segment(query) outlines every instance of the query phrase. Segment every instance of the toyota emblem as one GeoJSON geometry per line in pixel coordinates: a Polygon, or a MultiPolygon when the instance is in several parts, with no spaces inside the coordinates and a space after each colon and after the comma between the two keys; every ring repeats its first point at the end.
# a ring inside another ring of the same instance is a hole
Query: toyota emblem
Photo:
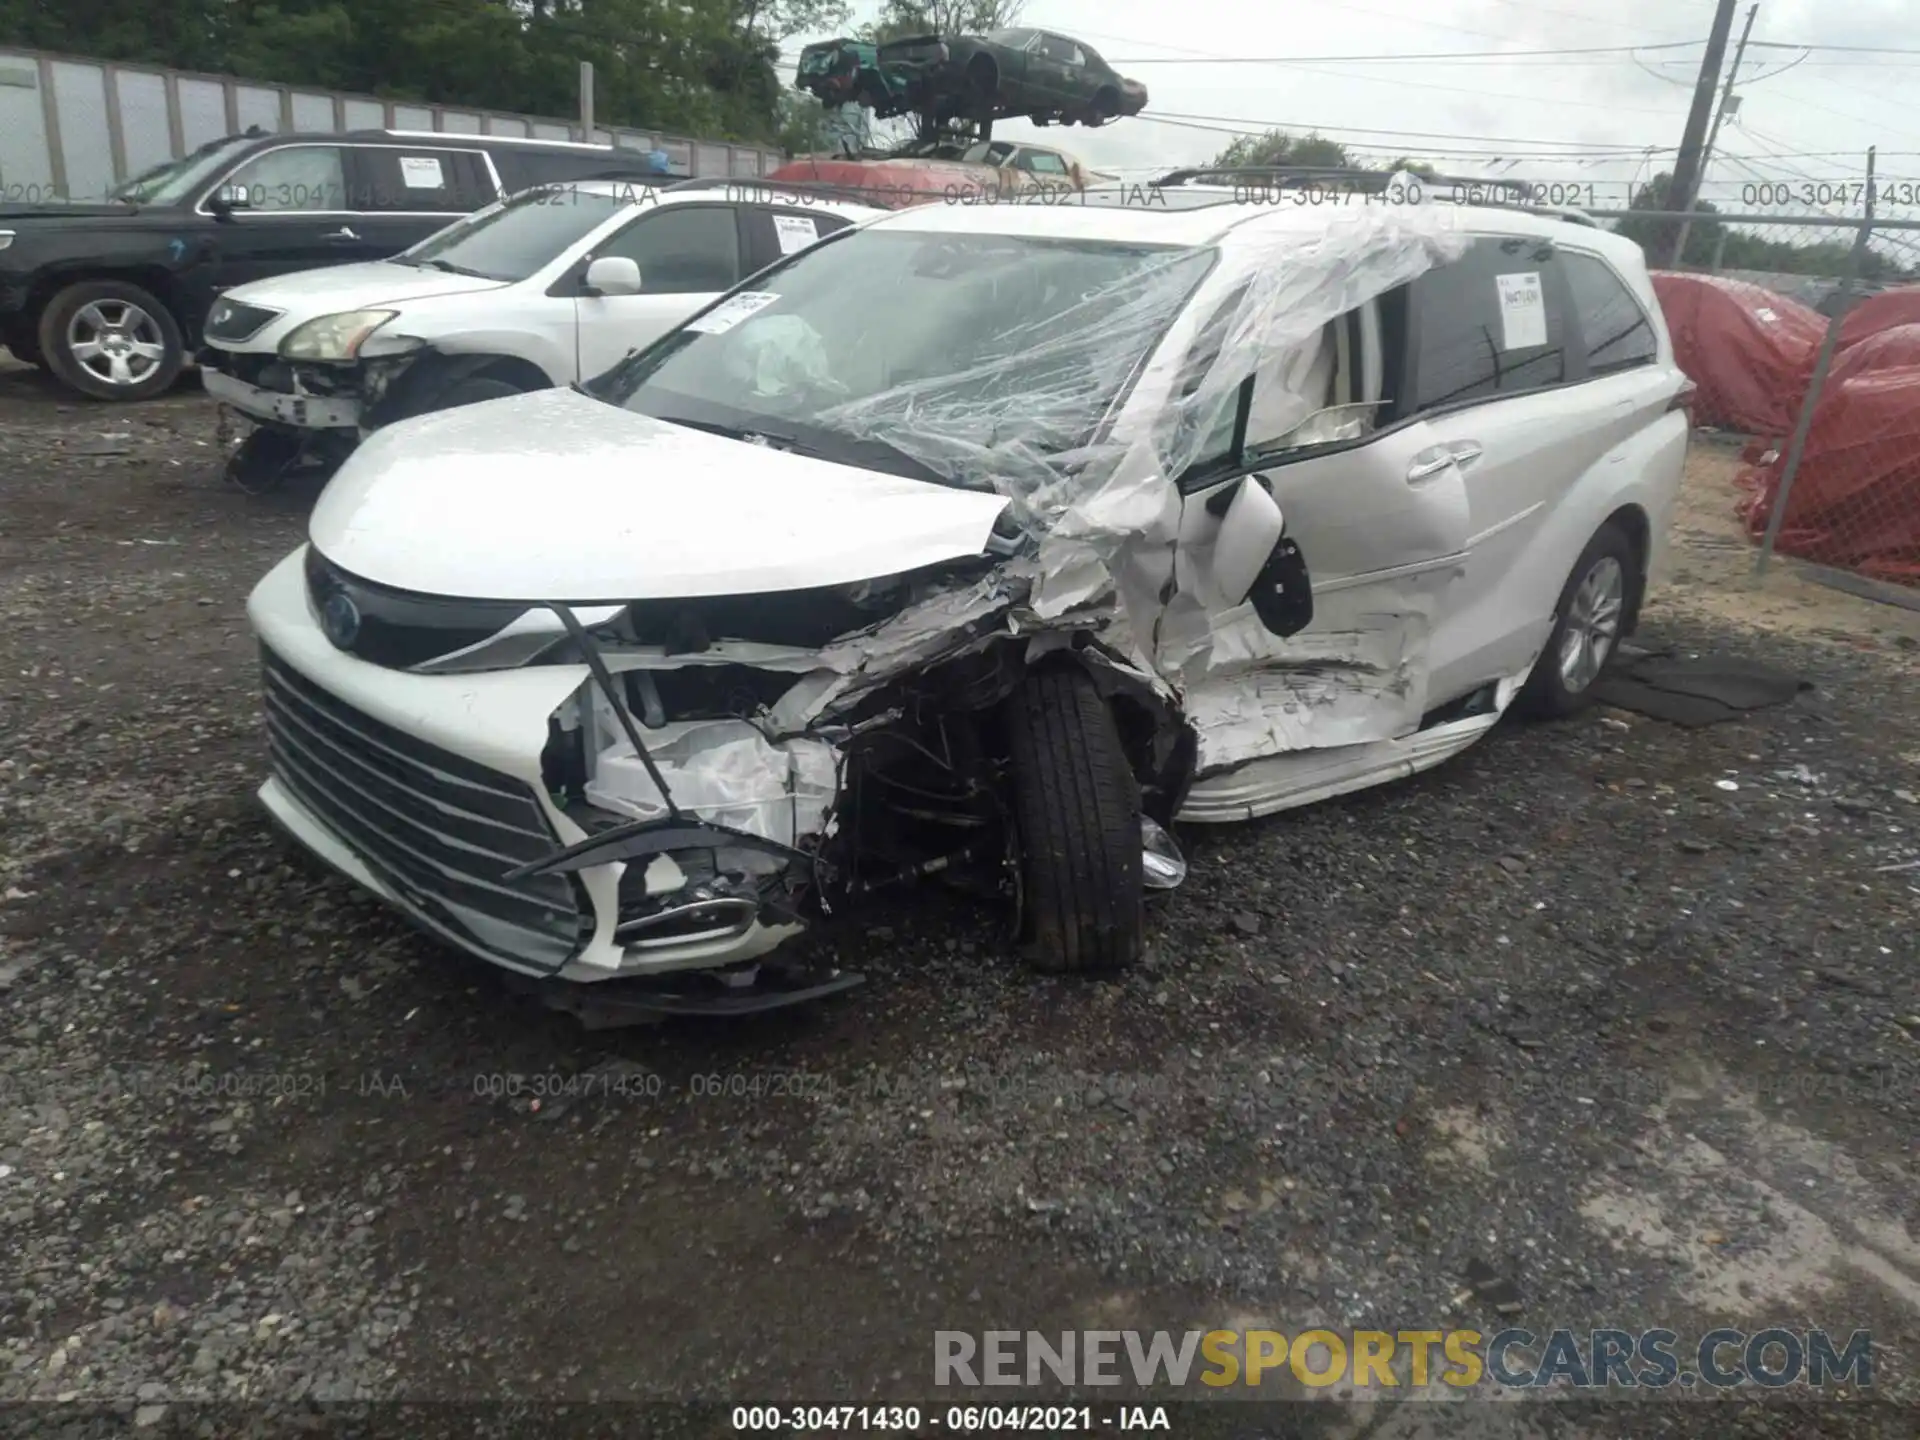
{"type": "Polygon", "coordinates": [[[321,614],[323,628],[327,637],[339,650],[350,650],[358,636],[361,620],[360,614],[349,596],[342,592],[334,592],[324,603],[321,614]]]}

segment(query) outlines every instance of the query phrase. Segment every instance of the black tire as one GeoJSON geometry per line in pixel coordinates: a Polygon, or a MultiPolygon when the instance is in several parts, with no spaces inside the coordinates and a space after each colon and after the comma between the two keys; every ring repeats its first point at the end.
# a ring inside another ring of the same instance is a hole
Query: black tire
{"type": "Polygon", "coordinates": [[[476,376],[459,381],[437,394],[413,413],[421,414],[445,410],[526,393],[522,387],[509,381],[487,376],[476,376]]]}
{"type": "Polygon", "coordinates": [[[300,465],[303,449],[301,438],[291,432],[263,425],[249,433],[228,459],[225,474],[229,482],[247,494],[264,494],[283,485],[300,465]]]}
{"type": "Polygon", "coordinates": [[[1554,615],[1554,625],[1540,657],[1513,706],[1519,714],[1539,719],[1561,718],[1577,714],[1592,704],[1595,685],[1617,654],[1625,618],[1630,613],[1642,581],[1633,543],[1625,532],[1609,522],[1594,535],[1576,563],[1560,595],[1554,615]],[[1577,627],[1576,600],[1590,583],[1602,584],[1609,572],[1618,576],[1618,603],[1612,614],[1612,630],[1598,666],[1564,664],[1570,631],[1577,627]]]}
{"type": "Polygon", "coordinates": [[[1126,759],[1114,717],[1084,671],[1065,666],[1033,673],[1006,703],[1026,943],[1033,967],[1052,974],[1116,971],[1135,964],[1142,952],[1144,897],[1140,790],[1126,759]]]}
{"type": "Polygon", "coordinates": [[[1103,87],[1093,98],[1086,123],[1090,128],[1102,126],[1118,116],[1121,104],[1121,98],[1118,92],[1110,87],[1103,87]]]}
{"type": "Polygon", "coordinates": [[[36,337],[42,364],[68,388],[90,398],[118,403],[149,399],[166,391],[177,381],[187,360],[179,324],[164,303],[140,286],[117,280],[95,280],[72,285],[55,295],[41,314],[36,337]],[[75,352],[75,344],[108,344],[109,350],[83,355],[75,352]],[[157,346],[159,355],[148,353],[157,346]]]}

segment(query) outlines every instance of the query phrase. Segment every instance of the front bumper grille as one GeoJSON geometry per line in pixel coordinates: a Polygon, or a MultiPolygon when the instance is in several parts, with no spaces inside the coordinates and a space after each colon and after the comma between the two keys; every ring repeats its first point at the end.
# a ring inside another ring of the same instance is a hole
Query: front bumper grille
{"type": "Polygon", "coordinates": [[[549,854],[560,845],[531,786],[387,726],[322,690],[263,646],[262,659],[271,763],[275,776],[294,798],[336,834],[383,883],[452,938],[481,954],[518,969],[558,970],[591,935],[591,906],[574,876],[535,876],[507,885],[499,878],[510,869],[549,854]]]}
{"type": "Polygon", "coordinates": [[[477,600],[414,594],[360,579],[327,561],[315,546],[309,545],[304,566],[309,600],[315,614],[324,618],[329,602],[343,597],[355,618],[349,629],[333,640],[336,646],[360,659],[390,669],[405,669],[458,652],[494,636],[533,608],[524,603],[477,600]]]}
{"type": "Polygon", "coordinates": [[[278,310],[227,299],[219,299],[213,305],[205,327],[205,338],[232,343],[244,343],[285,312],[278,310]]]}

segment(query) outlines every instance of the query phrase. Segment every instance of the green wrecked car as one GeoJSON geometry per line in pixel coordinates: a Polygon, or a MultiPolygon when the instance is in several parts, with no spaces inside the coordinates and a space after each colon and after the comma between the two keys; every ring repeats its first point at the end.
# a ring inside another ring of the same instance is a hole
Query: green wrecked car
{"type": "Polygon", "coordinates": [[[807,45],[800,54],[795,87],[812,95],[830,109],[855,103],[870,108],[877,118],[891,118],[909,112],[907,76],[885,74],[878,60],[878,46],[844,38],[807,45]]]}
{"type": "Polygon", "coordinates": [[[939,124],[957,120],[984,122],[1017,116],[1038,123],[1097,125],[1139,113],[1147,103],[1147,90],[1140,82],[1119,75],[1086,44],[1055,33],[1014,27],[972,36],[921,35],[877,46],[845,39],[817,43],[802,50],[796,85],[832,107],[852,103],[870,106],[878,119],[913,113],[939,124]]]}

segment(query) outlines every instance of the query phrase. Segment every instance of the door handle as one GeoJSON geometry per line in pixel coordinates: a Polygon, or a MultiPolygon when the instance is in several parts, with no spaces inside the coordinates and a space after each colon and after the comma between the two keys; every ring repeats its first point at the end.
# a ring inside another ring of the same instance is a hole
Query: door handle
{"type": "Polygon", "coordinates": [[[1483,454],[1483,447],[1476,441],[1467,440],[1451,442],[1447,447],[1456,463],[1464,470],[1477,461],[1483,454]]]}
{"type": "Polygon", "coordinates": [[[344,225],[338,230],[321,237],[329,241],[356,241],[361,238],[351,227],[344,225]]]}
{"type": "Polygon", "coordinates": [[[1418,483],[1442,473],[1456,464],[1456,459],[1451,449],[1445,446],[1437,446],[1419,452],[1413,459],[1407,473],[1408,483],[1418,483]]]}

